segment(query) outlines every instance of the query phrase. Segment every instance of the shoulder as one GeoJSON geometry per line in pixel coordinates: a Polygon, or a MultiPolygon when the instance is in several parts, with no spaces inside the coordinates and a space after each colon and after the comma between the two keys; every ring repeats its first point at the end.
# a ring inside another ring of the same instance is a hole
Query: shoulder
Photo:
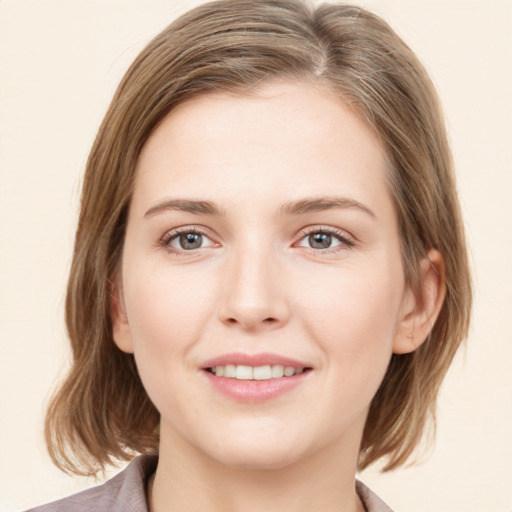
{"type": "Polygon", "coordinates": [[[136,458],[120,473],[103,484],[54,502],[31,509],[26,512],[89,512],[93,510],[97,512],[114,512],[118,511],[129,512],[147,512],[147,506],[145,494],[146,481],[156,468],[157,460],[157,455],[143,455],[136,458]]]}
{"type": "Polygon", "coordinates": [[[357,492],[363,503],[367,512],[393,512],[393,510],[382,500],[369,488],[362,482],[357,480],[356,483],[356,488],[357,492]]]}

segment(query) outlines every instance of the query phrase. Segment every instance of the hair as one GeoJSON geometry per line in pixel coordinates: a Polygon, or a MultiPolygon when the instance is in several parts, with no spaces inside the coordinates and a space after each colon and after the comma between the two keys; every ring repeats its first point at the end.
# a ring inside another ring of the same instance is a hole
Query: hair
{"type": "Polygon", "coordinates": [[[113,342],[110,312],[111,277],[115,276],[121,256],[138,155],[151,133],[178,104],[210,91],[227,91],[243,95],[256,91],[259,85],[275,80],[300,81],[326,87],[363,116],[381,138],[389,158],[389,187],[398,217],[404,273],[409,286],[421,297],[419,264],[432,247],[444,256],[446,293],[442,309],[426,341],[413,353],[393,355],[381,385],[371,403],[360,447],[359,470],[386,456],[385,470],[396,468],[409,460],[429,424],[435,424],[436,401],[440,385],[457,350],[468,331],[472,292],[463,227],[457,198],[453,166],[440,105],[435,88],[415,54],[381,18],[359,7],[341,4],[311,5],[299,0],[220,0],[199,6],[177,19],[147,45],[124,75],[97,134],[87,162],[81,200],[81,207],[66,297],[66,322],[72,349],[72,367],[48,407],[45,430],[48,449],[55,464],[66,472],[93,475],[119,460],[130,460],[136,453],[157,452],[159,440],[159,414],[142,386],[132,354],[123,353],[113,342]]]}

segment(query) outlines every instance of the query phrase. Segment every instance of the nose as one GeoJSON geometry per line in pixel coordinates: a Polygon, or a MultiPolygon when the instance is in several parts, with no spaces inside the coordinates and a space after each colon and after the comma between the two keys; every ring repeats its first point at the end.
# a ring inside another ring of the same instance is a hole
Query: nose
{"type": "Polygon", "coordinates": [[[249,331],[272,330],[283,326],[289,321],[290,311],[287,297],[283,271],[277,257],[271,250],[261,251],[240,250],[233,253],[227,262],[225,275],[229,275],[224,287],[219,312],[220,320],[228,326],[237,326],[242,329],[249,331]]]}

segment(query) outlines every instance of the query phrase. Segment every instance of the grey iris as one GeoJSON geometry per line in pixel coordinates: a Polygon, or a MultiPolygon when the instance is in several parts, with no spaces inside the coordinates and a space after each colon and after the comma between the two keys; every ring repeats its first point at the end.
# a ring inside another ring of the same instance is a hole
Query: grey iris
{"type": "Polygon", "coordinates": [[[311,247],[315,249],[321,249],[330,248],[332,241],[332,235],[325,233],[316,233],[309,235],[308,240],[311,247]]]}
{"type": "Polygon", "coordinates": [[[202,243],[202,235],[195,233],[189,233],[180,236],[179,239],[180,244],[183,249],[190,250],[200,248],[202,243]]]}

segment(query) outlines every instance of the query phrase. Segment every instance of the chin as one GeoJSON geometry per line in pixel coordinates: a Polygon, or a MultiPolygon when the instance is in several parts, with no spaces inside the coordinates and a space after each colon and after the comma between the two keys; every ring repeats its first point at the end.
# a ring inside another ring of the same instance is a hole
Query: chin
{"type": "Polygon", "coordinates": [[[296,438],[292,433],[274,432],[267,430],[260,431],[252,429],[245,429],[234,432],[217,440],[213,446],[221,447],[221,450],[212,450],[210,445],[204,452],[225,466],[239,469],[252,470],[276,470],[292,465],[303,457],[308,450],[303,438],[296,438]]]}
{"type": "Polygon", "coordinates": [[[217,458],[218,462],[224,465],[235,469],[253,471],[278,470],[294,464],[301,458],[299,454],[287,452],[283,450],[276,450],[275,446],[266,448],[261,446],[257,446],[252,449],[230,451],[220,454],[217,458]]]}

